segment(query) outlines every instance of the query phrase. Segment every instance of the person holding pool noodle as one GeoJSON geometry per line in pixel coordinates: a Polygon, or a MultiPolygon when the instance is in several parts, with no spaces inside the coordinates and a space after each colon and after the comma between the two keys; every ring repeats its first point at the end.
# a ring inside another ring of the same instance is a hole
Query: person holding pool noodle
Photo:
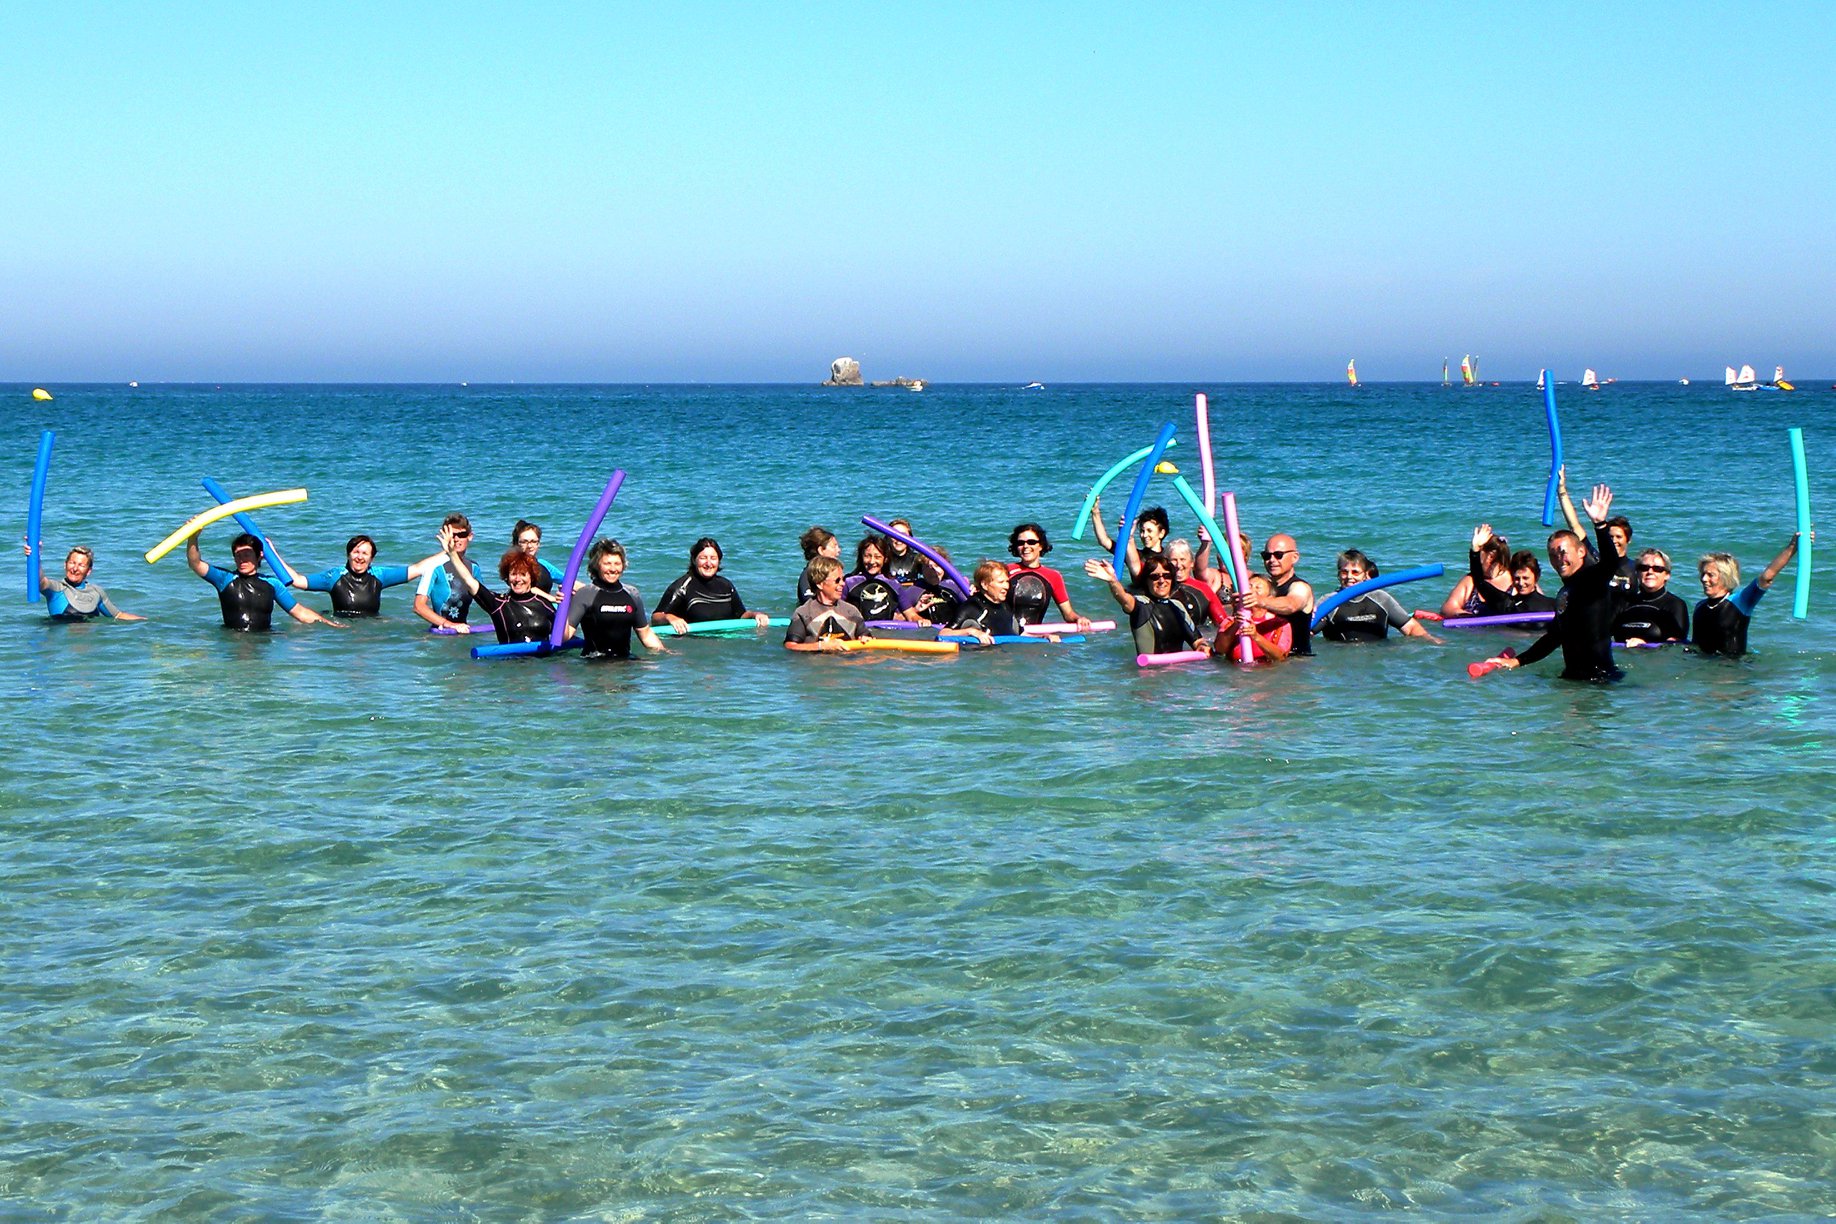
{"type": "Polygon", "coordinates": [[[1801,537],[1795,531],[1786,546],[1756,579],[1737,591],[1740,579],[1738,562],[1731,554],[1723,552],[1705,554],[1698,563],[1699,575],[1705,597],[1696,607],[1692,620],[1691,642],[1699,654],[1738,657],[1747,652],[1747,634],[1751,616],[1761,598],[1798,551],[1801,537]]]}
{"type": "MultiPolygon", "coordinates": [[[[53,578],[39,574],[38,587],[46,602],[48,615],[53,621],[74,622],[91,620],[99,617],[130,621],[140,621],[147,618],[122,611],[113,604],[103,587],[88,580],[94,563],[93,551],[80,545],[70,549],[66,558],[63,578],[53,578]]],[[[24,546],[27,557],[33,556],[33,545],[28,541],[24,546]]]]}
{"type": "Polygon", "coordinates": [[[747,610],[733,583],[720,573],[724,555],[717,540],[712,537],[701,537],[689,549],[689,569],[666,588],[651,618],[653,625],[670,625],[678,634],[686,633],[690,624],[750,618],[762,629],[768,625],[770,618],[767,613],[747,610]]]}
{"type": "MultiPolygon", "coordinates": [[[[453,572],[492,621],[500,644],[546,642],[555,622],[554,597],[536,587],[536,576],[541,567],[538,559],[513,546],[500,560],[498,571],[508,589],[501,594],[486,587],[477,579],[472,566],[453,566],[453,572]]],[[[456,542],[455,529],[446,526],[442,531],[442,543],[451,548],[456,542]]]]}
{"type": "Polygon", "coordinates": [[[796,652],[842,652],[847,644],[873,638],[858,610],[843,598],[844,577],[843,568],[837,559],[818,554],[809,562],[808,575],[815,585],[815,594],[792,613],[784,642],[785,648],[796,652]]]}
{"type": "Polygon", "coordinates": [[[1612,624],[1619,603],[1613,585],[1622,563],[1613,537],[1606,527],[1612,496],[1609,486],[1598,485],[1584,507],[1596,529],[1599,553],[1590,559],[1582,541],[1569,529],[1558,530],[1549,537],[1549,559],[1564,579],[1554,619],[1547,630],[1518,657],[1497,656],[1485,662],[1509,670],[1538,662],[1560,647],[1564,660],[1562,678],[1590,682],[1616,681],[1624,676],[1613,660],[1612,624]]]}
{"type": "Polygon", "coordinates": [[[1176,578],[1172,565],[1159,555],[1144,559],[1138,579],[1148,594],[1138,597],[1119,581],[1112,560],[1092,559],[1085,563],[1086,573],[1107,584],[1114,601],[1128,614],[1137,653],[1149,655],[1162,655],[1190,651],[1210,651],[1209,643],[1201,634],[1186,607],[1173,594],[1176,578]]]}
{"type": "Polygon", "coordinates": [[[245,532],[235,536],[231,546],[235,569],[233,573],[208,564],[202,557],[198,541],[200,532],[195,532],[187,538],[186,556],[188,565],[195,574],[210,583],[218,593],[223,623],[226,628],[246,632],[267,632],[271,628],[272,610],[277,603],[300,623],[343,626],[296,602],[286,588],[258,574],[264,547],[256,535],[245,532]]]}
{"type": "Polygon", "coordinates": [[[416,581],[445,562],[446,553],[436,553],[408,566],[374,566],[376,544],[368,534],[356,534],[346,541],[346,564],[304,576],[282,561],[289,583],[295,589],[330,593],[332,615],[344,618],[373,617],[380,614],[382,590],[416,581]]]}
{"type": "MultiPolygon", "coordinates": [[[[1391,628],[1396,628],[1405,636],[1418,637],[1440,644],[1397,600],[1388,590],[1376,589],[1340,602],[1316,622],[1315,630],[1328,640],[1336,642],[1367,642],[1383,640],[1391,628]]],[[[1337,556],[1337,570],[1341,591],[1379,577],[1376,565],[1358,549],[1347,549],[1337,556]]]]}
{"type": "Polygon", "coordinates": [[[969,632],[986,645],[994,638],[1021,635],[1023,627],[1011,603],[1011,586],[1009,568],[999,561],[983,560],[976,568],[972,576],[973,594],[959,607],[952,629],[969,632]]]}

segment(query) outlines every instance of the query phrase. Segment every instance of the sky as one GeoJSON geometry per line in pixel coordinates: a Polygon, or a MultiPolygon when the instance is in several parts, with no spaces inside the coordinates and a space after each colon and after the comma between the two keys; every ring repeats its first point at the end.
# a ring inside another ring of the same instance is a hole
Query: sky
{"type": "Polygon", "coordinates": [[[8,77],[0,108],[0,381],[809,382],[847,354],[871,377],[971,381],[1330,380],[1354,357],[1366,381],[1439,379],[1441,359],[1478,353],[1485,378],[1576,377],[1705,378],[1744,362],[1804,378],[1836,376],[1836,88],[1836,3],[898,4],[140,3],[0,5],[8,77]]]}

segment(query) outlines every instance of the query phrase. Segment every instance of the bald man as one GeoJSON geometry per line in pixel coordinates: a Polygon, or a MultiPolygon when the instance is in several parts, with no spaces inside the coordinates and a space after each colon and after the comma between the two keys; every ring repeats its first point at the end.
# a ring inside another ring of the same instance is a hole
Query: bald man
{"type": "Polygon", "coordinates": [[[1299,554],[1295,540],[1285,533],[1269,537],[1261,556],[1274,591],[1272,596],[1259,597],[1252,593],[1245,597],[1246,606],[1263,608],[1287,621],[1292,630],[1292,656],[1311,655],[1311,618],[1314,606],[1314,594],[1311,585],[1295,576],[1299,554]]]}

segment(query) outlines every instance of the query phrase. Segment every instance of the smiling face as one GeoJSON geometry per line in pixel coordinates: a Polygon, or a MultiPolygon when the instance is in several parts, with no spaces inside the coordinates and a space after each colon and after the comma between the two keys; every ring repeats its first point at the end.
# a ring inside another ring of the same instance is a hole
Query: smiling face
{"type": "Polygon", "coordinates": [[[519,532],[515,540],[515,545],[517,549],[530,556],[536,556],[541,545],[541,535],[539,530],[532,528],[527,528],[519,532]]]}
{"type": "Polygon", "coordinates": [[[839,538],[832,536],[819,548],[818,555],[839,561],[841,556],[842,546],[839,538]]]}
{"type": "Polygon", "coordinates": [[[615,552],[606,552],[597,561],[597,577],[608,586],[615,585],[619,582],[626,567],[626,559],[615,552]]]}
{"type": "Polygon", "coordinates": [[[1579,540],[1570,533],[1564,532],[1552,539],[1547,547],[1551,564],[1564,579],[1571,577],[1584,566],[1586,558],[1585,550],[1579,540]]]}
{"type": "Polygon", "coordinates": [[[878,546],[869,544],[860,551],[860,567],[863,572],[870,575],[877,575],[884,569],[885,557],[878,546]]]}
{"type": "Polygon", "coordinates": [[[1276,586],[1286,580],[1294,571],[1298,558],[1298,553],[1294,539],[1285,535],[1278,535],[1270,538],[1262,554],[1265,569],[1276,586]]]}
{"type": "Polygon", "coordinates": [[[1006,569],[998,569],[988,573],[980,583],[980,591],[992,603],[1002,603],[1007,599],[1010,588],[1010,577],[1006,569]]]}
{"type": "Polygon", "coordinates": [[[1031,568],[1039,566],[1043,553],[1043,541],[1036,531],[1027,530],[1019,533],[1014,540],[1015,553],[1022,565],[1031,568]]]}
{"type": "Polygon", "coordinates": [[[1150,550],[1159,550],[1167,534],[1157,521],[1144,519],[1139,524],[1141,541],[1144,548],[1150,550]]]}
{"type": "Polygon", "coordinates": [[[1368,580],[1371,576],[1362,562],[1350,561],[1339,566],[1338,577],[1341,589],[1355,585],[1368,580]]]}
{"type": "Polygon", "coordinates": [[[1648,551],[1640,556],[1635,565],[1635,573],[1639,589],[1644,592],[1654,594],[1664,591],[1670,572],[1670,566],[1664,557],[1654,552],[1648,551]]]}
{"type": "Polygon", "coordinates": [[[1608,537],[1612,540],[1619,554],[1624,556],[1629,545],[1630,533],[1627,528],[1619,525],[1614,525],[1607,528],[1608,537]]]}
{"type": "Polygon", "coordinates": [[[1174,568],[1176,579],[1182,583],[1192,576],[1194,568],[1194,559],[1190,545],[1182,541],[1177,541],[1166,549],[1166,558],[1174,568]]]}
{"type": "Polygon", "coordinates": [[[1713,567],[1705,564],[1699,569],[1699,578],[1705,596],[1712,599],[1726,596],[1729,592],[1728,588],[1722,581],[1720,576],[1713,567]]]}
{"type": "Polygon", "coordinates": [[[85,581],[91,571],[93,563],[92,558],[87,551],[72,550],[67,556],[65,563],[65,580],[72,585],[79,585],[85,581]]]}
{"type": "Polygon", "coordinates": [[[825,604],[835,604],[843,599],[845,584],[845,575],[838,571],[823,578],[816,586],[817,595],[825,604]]]}
{"type": "Polygon", "coordinates": [[[361,541],[347,553],[347,567],[352,574],[362,574],[368,572],[374,557],[374,547],[366,541],[361,541]]]}
{"type": "Polygon", "coordinates": [[[530,575],[525,571],[518,569],[510,572],[506,579],[509,591],[514,595],[527,595],[532,589],[532,580],[530,575]]]}
{"type": "Polygon", "coordinates": [[[705,579],[711,578],[717,574],[721,565],[721,554],[716,548],[709,546],[698,551],[693,558],[693,568],[695,573],[705,579]]]}
{"type": "Polygon", "coordinates": [[[1537,589],[1539,578],[1538,572],[1525,567],[1512,571],[1511,578],[1513,591],[1516,595],[1523,596],[1534,593],[1537,589]]]}

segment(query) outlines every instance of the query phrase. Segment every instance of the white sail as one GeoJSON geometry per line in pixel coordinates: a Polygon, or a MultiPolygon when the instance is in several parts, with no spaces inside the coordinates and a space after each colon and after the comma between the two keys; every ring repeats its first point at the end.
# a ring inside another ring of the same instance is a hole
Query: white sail
{"type": "Polygon", "coordinates": [[[1598,378],[1595,370],[1591,368],[1585,369],[1582,381],[1583,385],[1592,387],[1598,385],[1598,378]]]}
{"type": "Polygon", "coordinates": [[[1757,382],[1757,376],[1755,371],[1751,365],[1743,364],[1738,375],[1737,381],[1744,384],[1757,382]]]}
{"type": "Polygon", "coordinates": [[[1731,386],[1735,384],[1737,380],[1737,374],[1732,366],[1725,367],[1725,385],[1731,386]]]}
{"type": "Polygon", "coordinates": [[[1546,387],[1547,370],[1540,370],[1536,384],[1536,389],[1545,391],[1546,387]]]}

